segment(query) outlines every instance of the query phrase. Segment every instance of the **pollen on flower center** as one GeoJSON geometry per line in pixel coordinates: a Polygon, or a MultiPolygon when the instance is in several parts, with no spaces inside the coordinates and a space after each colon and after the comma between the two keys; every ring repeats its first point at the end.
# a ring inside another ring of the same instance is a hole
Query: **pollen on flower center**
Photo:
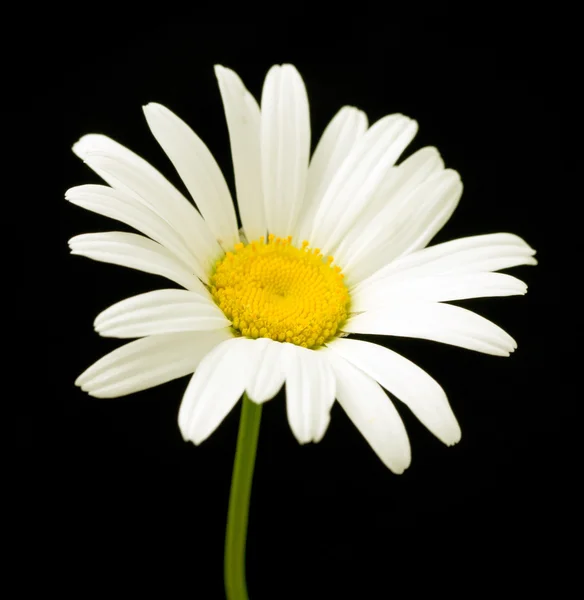
{"type": "Polygon", "coordinates": [[[286,239],[276,238],[270,233],[267,243],[263,237],[247,245],[237,244],[233,252],[227,252],[225,257],[218,262],[210,281],[212,295],[220,308],[231,321],[234,328],[244,336],[252,338],[266,337],[276,341],[287,342],[309,348],[318,347],[335,335],[339,327],[347,317],[349,295],[339,266],[332,267],[333,257],[324,258],[318,249],[310,249],[307,241],[303,241],[301,249],[292,245],[292,236],[286,239]]]}

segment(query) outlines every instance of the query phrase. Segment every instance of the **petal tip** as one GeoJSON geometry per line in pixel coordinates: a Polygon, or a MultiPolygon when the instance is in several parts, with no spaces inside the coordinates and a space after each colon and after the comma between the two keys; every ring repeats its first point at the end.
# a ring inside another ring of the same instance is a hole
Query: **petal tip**
{"type": "Polygon", "coordinates": [[[188,429],[185,422],[180,410],[179,411],[179,415],[178,420],[179,430],[181,434],[181,436],[184,442],[187,442],[192,441],[191,440],[188,434],[188,429]]]}
{"type": "Polygon", "coordinates": [[[74,154],[83,160],[85,153],[86,147],[83,141],[85,139],[83,138],[82,138],[76,142],[72,147],[72,150],[74,154]]]}
{"type": "Polygon", "coordinates": [[[100,134],[86,134],[79,139],[72,147],[72,151],[81,159],[85,162],[85,160],[97,143],[107,137],[100,134]]]}
{"type": "Polygon", "coordinates": [[[142,106],[143,112],[147,119],[154,114],[162,112],[164,108],[161,104],[154,102],[150,102],[142,106]]]}
{"type": "Polygon", "coordinates": [[[409,468],[410,464],[410,462],[406,463],[408,464],[400,465],[393,465],[389,467],[392,472],[397,475],[401,475],[409,468]]]}
{"type": "Polygon", "coordinates": [[[450,447],[454,446],[460,442],[462,437],[461,430],[458,426],[456,430],[452,432],[450,436],[444,440],[447,446],[450,447]]]}
{"type": "Polygon", "coordinates": [[[292,75],[300,75],[298,70],[297,69],[294,64],[288,63],[283,63],[281,66],[282,71],[286,73],[288,73],[292,75]]]}

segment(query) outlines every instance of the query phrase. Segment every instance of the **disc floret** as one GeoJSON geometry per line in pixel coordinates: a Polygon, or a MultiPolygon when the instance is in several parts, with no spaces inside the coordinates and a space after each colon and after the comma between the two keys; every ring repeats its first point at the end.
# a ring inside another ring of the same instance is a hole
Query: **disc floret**
{"type": "Polygon", "coordinates": [[[256,338],[264,337],[277,341],[291,343],[308,348],[317,348],[337,334],[340,326],[346,320],[349,301],[349,295],[340,266],[333,265],[333,256],[324,257],[318,248],[311,249],[307,240],[299,247],[292,245],[292,237],[282,238],[270,234],[267,241],[262,237],[248,244],[239,243],[218,262],[210,281],[211,291],[216,303],[232,322],[233,328],[245,337],[256,338]]]}

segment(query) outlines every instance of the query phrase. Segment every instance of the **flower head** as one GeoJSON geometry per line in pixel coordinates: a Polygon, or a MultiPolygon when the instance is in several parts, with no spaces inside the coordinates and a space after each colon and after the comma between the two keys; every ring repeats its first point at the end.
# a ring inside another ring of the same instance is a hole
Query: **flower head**
{"type": "Polygon", "coordinates": [[[75,383],[95,397],[120,397],[194,372],[180,407],[179,424],[184,438],[201,444],[216,428],[245,392],[257,404],[273,398],[285,383],[289,425],[300,443],[321,440],[326,431],[335,398],[384,463],[397,474],[410,464],[410,447],[404,424],[384,388],[410,408],[423,424],[449,446],[460,440],[460,429],[442,388],[422,369],[386,347],[348,337],[360,333],[423,338],[505,357],[517,347],[513,339],[498,326],[472,312],[445,302],[467,298],[524,294],[527,286],[516,278],[495,271],[523,264],[536,264],[533,250],[519,237],[506,233],[470,237],[426,247],[454,212],[463,190],[460,176],[445,167],[436,148],[423,148],[395,166],[417,131],[417,122],[399,114],[388,115],[369,127],[363,111],[344,106],[330,122],[311,157],[308,101],[303,81],[291,64],[271,68],[265,80],[260,107],[235,73],[218,65],[216,72],[229,130],[241,227],[237,223],[235,207],[221,170],[202,140],[170,110],[153,103],[143,108],[149,127],[185,183],[194,205],[146,161],[103,135],[85,135],[73,149],[108,185],[81,185],[66,192],[69,202],[122,222],[145,235],[117,232],[79,235],[70,241],[71,253],[160,275],[181,287],[144,293],[113,305],[96,317],[95,328],[103,336],[137,339],[108,354],[86,370],[75,383]]]}

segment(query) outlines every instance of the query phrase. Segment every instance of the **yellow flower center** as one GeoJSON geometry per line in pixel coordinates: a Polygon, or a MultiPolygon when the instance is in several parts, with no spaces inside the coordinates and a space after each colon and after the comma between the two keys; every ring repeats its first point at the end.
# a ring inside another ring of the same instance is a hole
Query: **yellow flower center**
{"type": "Polygon", "coordinates": [[[267,244],[263,237],[247,245],[237,244],[233,252],[227,252],[225,257],[218,262],[210,281],[212,294],[218,306],[231,321],[234,328],[244,336],[252,338],[266,337],[281,342],[285,341],[308,348],[318,347],[334,336],[347,316],[349,295],[339,266],[332,267],[333,257],[324,258],[318,248],[310,250],[308,241],[303,242],[301,248],[293,247],[290,236],[286,239],[276,238],[270,233],[267,244]]]}

